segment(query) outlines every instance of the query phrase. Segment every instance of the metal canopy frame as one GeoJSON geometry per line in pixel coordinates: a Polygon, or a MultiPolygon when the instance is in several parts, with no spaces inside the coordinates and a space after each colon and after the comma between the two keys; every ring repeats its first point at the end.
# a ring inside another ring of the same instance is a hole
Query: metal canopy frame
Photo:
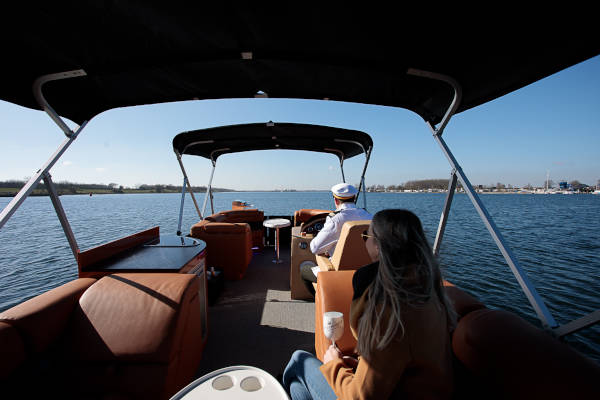
{"type": "MultiPolygon", "coordinates": [[[[366,211],[367,208],[366,197],[365,176],[367,167],[370,160],[370,156],[372,151],[372,146],[366,149],[360,142],[343,139],[335,139],[336,142],[343,142],[352,143],[361,147],[366,158],[361,177],[359,184],[358,192],[356,196],[355,201],[357,204],[360,193],[362,186],[363,196],[363,207],[366,211]]],[[[343,171],[343,157],[341,160],[342,173],[343,181],[345,184],[345,179],[343,171]]]]}
{"type": "MultiPolygon", "coordinates": [[[[568,335],[600,321],[600,309],[563,325],[559,326],[532,284],[470,183],[464,172],[442,137],[444,129],[460,104],[461,98],[461,87],[453,78],[437,73],[413,69],[408,69],[407,74],[445,82],[454,89],[454,98],[437,128],[430,121],[426,122],[452,169],[446,198],[437,231],[433,251],[438,256],[458,179],[505,259],[541,322],[543,327],[557,337],[568,335]]],[[[47,102],[42,93],[42,86],[47,82],[87,75],[82,69],[55,74],[45,75],[36,79],[33,85],[34,96],[41,107],[59,127],[67,137],[50,158],[29,180],[19,192],[0,213],[0,230],[39,183],[44,178],[50,197],[76,261],[79,250],[78,245],[63,208],[49,171],[87,125],[87,120],[73,133],[64,121],[47,102]]],[[[192,197],[198,214],[202,218],[209,195],[211,199],[211,209],[214,210],[211,186],[216,166],[215,160],[211,157],[213,166],[202,212],[199,209],[181,159],[181,155],[176,150],[176,155],[184,177],[177,235],[180,235],[185,192],[186,187],[192,197]]],[[[363,148],[366,158],[361,178],[360,185],[365,193],[364,177],[373,147],[367,149],[363,148]]],[[[344,181],[343,160],[340,161],[344,181]]]]}
{"type": "Polygon", "coordinates": [[[76,260],[79,252],[79,248],[59,198],[58,193],[54,185],[49,172],[53,166],[75,140],[88,123],[85,120],[78,129],[74,132],[69,128],[65,122],[54,110],[48,103],[44,97],[42,91],[42,86],[47,82],[83,76],[87,75],[82,69],[60,73],[45,75],[37,78],[33,84],[33,93],[36,100],[40,106],[59,127],[67,137],[50,158],[29,180],[17,194],[2,211],[0,214],[0,230],[37,186],[42,179],[44,179],[49,195],[69,244],[72,252],[76,260]]]}
{"type": "MultiPolygon", "coordinates": [[[[211,214],[214,214],[214,208],[212,188],[212,183],[216,166],[217,159],[213,155],[225,150],[231,150],[228,148],[216,149],[210,154],[210,160],[212,164],[212,168],[202,209],[202,211],[199,210],[189,183],[189,179],[185,171],[182,161],[182,156],[178,151],[174,149],[177,158],[184,177],[184,184],[188,182],[188,189],[194,201],[200,220],[204,219],[208,199],[210,198],[211,208],[211,214]]],[[[363,208],[367,209],[365,181],[365,176],[372,150],[372,146],[365,148],[362,143],[353,140],[337,139],[333,141],[343,143],[351,143],[361,148],[366,158],[362,172],[356,200],[358,203],[358,198],[362,186],[363,194],[363,208]]],[[[180,205],[179,224],[177,234],[181,235],[181,223],[184,203],[185,191],[182,191],[182,197],[180,205]]],[[[340,165],[343,183],[346,183],[343,166],[344,160],[344,155],[337,152],[340,161],[340,165]]],[[[187,145],[183,150],[183,153],[191,145],[206,143],[213,143],[212,140],[193,142],[187,145]]],[[[270,121],[265,125],[270,126],[275,126],[274,122],[270,121]]],[[[327,149],[326,150],[332,151],[335,149],[327,149]]]]}
{"type": "Polygon", "coordinates": [[[446,157],[452,169],[448,190],[437,231],[433,250],[435,255],[438,256],[458,179],[502,254],[541,322],[543,327],[557,337],[561,337],[575,332],[600,321],[600,310],[595,311],[572,322],[559,326],[518,261],[476,192],[456,159],[442,137],[444,129],[460,104],[462,93],[461,88],[457,81],[448,76],[432,72],[413,69],[408,69],[408,74],[445,82],[453,88],[454,96],[451,104],[437,128],[428,121],[426,122],[432,133],[434,139],[438,144],[446,157]]]}

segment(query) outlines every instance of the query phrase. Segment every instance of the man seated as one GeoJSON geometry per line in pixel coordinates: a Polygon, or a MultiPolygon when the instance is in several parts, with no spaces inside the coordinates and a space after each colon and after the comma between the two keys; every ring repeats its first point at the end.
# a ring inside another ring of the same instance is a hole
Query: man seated
{"type": "MultiPolygon", "coordinates": [[[[343,226],[345,222],[359,220],[371,220],[372,216],[369,212],[361,208],[357,208],[355,203],[358,191],[354,186],[346,183],[340,183],[331,188],[336,209],[335,211],[327,216],[326,221],[321,231],[314,237],[310,243],[311,252],[315,254],[321,254],[329,257],[333,254],[343,226]]],[[[302,279],[310,293],[314,296],[315,292],[312,283],[317,282],[317,277],[313,272],[310,266],[302,266],[300,272],[302,279]]]]}

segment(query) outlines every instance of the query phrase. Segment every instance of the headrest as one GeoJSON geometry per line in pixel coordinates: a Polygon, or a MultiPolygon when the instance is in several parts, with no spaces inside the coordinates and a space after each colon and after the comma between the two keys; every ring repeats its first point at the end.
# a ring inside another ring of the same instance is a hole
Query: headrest
{"type": "Polygon", "coordinates": [[[250,230],[249,225],[245,223],[212,223],[201,226],[201,230],[209,234],[222,233],[228,234],[239,233],[243,233],[250,230]]]}

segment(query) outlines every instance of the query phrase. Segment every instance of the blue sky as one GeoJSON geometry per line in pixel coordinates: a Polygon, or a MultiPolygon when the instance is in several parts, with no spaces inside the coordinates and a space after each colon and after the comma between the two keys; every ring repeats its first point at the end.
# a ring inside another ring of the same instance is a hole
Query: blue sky
{"type": "MultiPolygon", "coordinates": [[[[366,178],[366,184],[397,184],[416,179],[448,178],[450,167],[421,118],[407,110],[360,104],[324,101],[262,99],[236,99],[181,102],[110,110],[93,118],[75,142],[51,171],[54,180],[91,183],[117,183],[124,186],[142,184],[181,184],[182,176],[171,146],[171,140],[178,132],[221,125],[270,121],[321,124],[366,131],[374,138],[374,148],[366,178]]],[[[548,170],[552,181],[575,180],[594,186],[600,178],[600,55],[477,108],[454,116],[445,130],[444,138],[473,184],[543,185],[548,170]]],[[[213,185],[240,190],[327,189],[342,179],[337,158],[325,154],[290,151],[261,151],[219,157],[213,185]]],[[[46,114],[0,101],[0,180],[21,179],[32,175],[50,156],[64,139],[64,135],[46,114]]],[[[206,185],[210,175],[210,161],[185,155],[184,163],[193,185],[206,185]]],[[[352,183],[358,182],[365,157],[359,156],[345,162],[346,179],[352,183]]]]}

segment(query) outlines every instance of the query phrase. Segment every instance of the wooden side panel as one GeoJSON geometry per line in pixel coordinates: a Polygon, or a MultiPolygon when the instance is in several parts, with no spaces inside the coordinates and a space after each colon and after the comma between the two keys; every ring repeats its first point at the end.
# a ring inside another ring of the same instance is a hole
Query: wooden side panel
{"type": "Polygon", "coordinates": [[[159,227],[158,226],[136,233],[96,247],[78,253],[77,257],[79,276],[81,277],[84,270],[90,266],[138,246],[159,238],[159,227]]]}

